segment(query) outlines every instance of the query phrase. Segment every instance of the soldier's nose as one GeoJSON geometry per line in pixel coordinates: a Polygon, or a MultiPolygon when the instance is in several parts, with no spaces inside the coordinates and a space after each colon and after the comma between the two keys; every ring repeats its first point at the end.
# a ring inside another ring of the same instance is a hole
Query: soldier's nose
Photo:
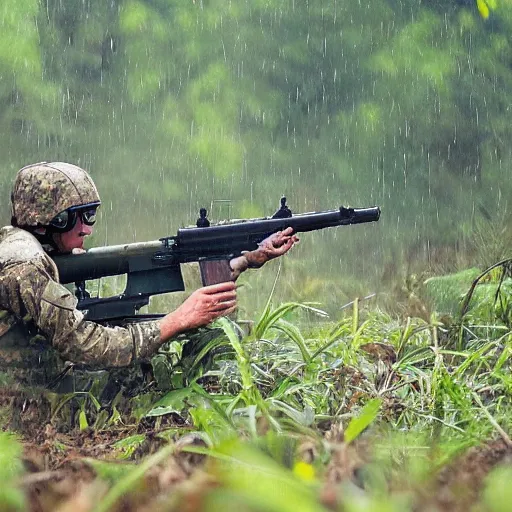
{"type": "Polygon", "coordinates": [[[81,235],[86,236],[91,235],[93,231],[93,227],[83,223],[81,218],[80,218],[76,221],[80,223],[79,229],[81,235]]]}
{"type": "Polygon", "coordinates": [[[82,233],[86,236],[91,235],[93,231],[93,228],[90,226],[84,225],[82,229],[82,233]]]}

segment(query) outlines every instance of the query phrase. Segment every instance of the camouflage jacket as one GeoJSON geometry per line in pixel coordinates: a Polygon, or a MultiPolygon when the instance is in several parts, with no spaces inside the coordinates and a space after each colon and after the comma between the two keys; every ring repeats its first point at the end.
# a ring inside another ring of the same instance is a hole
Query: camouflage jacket
{"type": "Polygon", "coordinates": [[[63,370],[67,361],[92,368],[104,368],[128,366],[136,360],[144,360],[154,354],[160,345],[159,324],[153,321],[131,324],[124,327],[107,327],[85,320],[82,313],[76,309],[77,300],[70,291],[59,284],[58,272],[53,261],[46,253],[35,237],[25,230],[9,226],[0,229],[0,389],[13,386],[24,388],[50,385],[63,370]]]}

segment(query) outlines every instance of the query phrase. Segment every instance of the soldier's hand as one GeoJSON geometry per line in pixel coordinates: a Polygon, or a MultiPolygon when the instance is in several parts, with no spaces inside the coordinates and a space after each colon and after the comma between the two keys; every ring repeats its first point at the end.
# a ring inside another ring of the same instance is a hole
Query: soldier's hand
{"type": "Polygon", "coordinates": [[[166,340],[179,333],[187,330],[207,325],[217,318],[228,315],[236,310],[237,305],[236,300],[236,284],[231,281],[201,288],[192,293],[174,312],[170,313],[163,318],[160,325],[161,339],[166,340]]]}
{"type": "Polygon", "coordinates": [[[293,228],[289,227],[284,230],[274,233],[261,242],[257,251],[263,252],[269,260],[283,255],[290,250],[293,245],[299,241],[299,239],[294,233],[293,228]]]}
{"type": "Polygon", "coordinates": [[[283,255],[290,250],[293,245],[299,241],[299,239],[294,233],[293,228],[289,227],[284,230],[274,233],[262,241],[259,245],[258,249],[244,254],[249,264],[249,266],[253,268],[261,266],[268,261],[283,255]]]}

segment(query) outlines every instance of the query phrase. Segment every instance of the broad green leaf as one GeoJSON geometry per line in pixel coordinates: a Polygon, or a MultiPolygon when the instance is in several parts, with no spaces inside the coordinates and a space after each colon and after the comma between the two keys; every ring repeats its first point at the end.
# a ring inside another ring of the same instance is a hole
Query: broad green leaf
{"type": "Polygon", "coordinates": [[[379,412],[382,401],[381,399],[372,399],[365,405],[357,417],[352,418],[344,432],[344,439],[346,443],[350,443],[356,439],[376,418],[379,412]]]}
{"type": "Polygon", "coordinates": [[[179,414],[185,409],[190,406],[190,399],[197,395],[195,391],[189,387],[170,391],[159,400],[146,415],[148,417],[160,416],[172,413],[179,414]]]}
{"type": "Polygon", "coordinates": [[[79,414],[79,425],[80,431],[83,431],[87,429],[89,425],[88,422],[86,414],[84,410],[81,410],[79,414]]]}

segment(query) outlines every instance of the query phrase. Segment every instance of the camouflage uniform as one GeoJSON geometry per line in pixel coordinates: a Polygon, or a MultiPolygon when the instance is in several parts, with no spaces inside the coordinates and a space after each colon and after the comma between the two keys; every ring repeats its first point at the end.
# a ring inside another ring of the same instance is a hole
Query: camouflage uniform
{"type": "MultiPolygon", "coordinates": [[[[136,360],[146,359],[156,352],[161,343],[158,322],[152,321],[128,325],[124,327],[107,327],[85,320],[82,313],[76,309],[77,301],[71,292],[60,284],[57,268],[40,243],[28,230],[8,226],[0,229],[0,397],[15,394],[19,391],[36,390],[51,385],[64,369],[65,361],[100,368],[127,366],[136,360]]],[[[22,169],[18,174],[12,194],[14,224],[25,227],[47,225],[56,214],[70,207],[100,200],[92,181],[84,171],[74,166],[58,164],[39,164],[22,169]]]]}
{"type": "Polygon", "coordinates": [[[21,363],[29,370],[30,375],[22,378],[23,383],[48,385],[48,376],[42,379],[41,370],[41,350],[48,350],[50,346],[42,341],[43,337],[51,340],[51,349],[56,350],[63,359],[93,367],[117,367],[130,365],[135,359],[144,359],[153,354],[160,345],[159,323],[152,321],[129,325],[125,328],[104,326],[84,320],[82,313],[76,309],[77,300],[69,290],[58,283],[58,274],[54,262],[45,252],[37,240],[27,231],[10,226],[0,229],[0,365],[4,371],[21,363]],[[24,344],[19,339],[19,333],[24,333],[24,344]],[[11,346],[7,339],[15,341],[15,347],[11,346]]]}

